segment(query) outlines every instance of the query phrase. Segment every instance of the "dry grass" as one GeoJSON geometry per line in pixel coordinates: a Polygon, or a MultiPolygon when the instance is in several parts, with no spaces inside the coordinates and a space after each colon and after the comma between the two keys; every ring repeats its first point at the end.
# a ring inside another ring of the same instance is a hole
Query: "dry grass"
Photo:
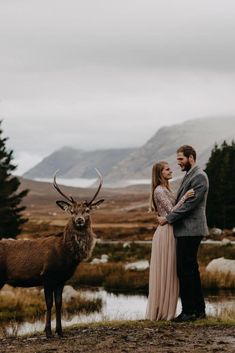
{"type": "Polygon", "coordinates": [[[72,286],[76,287],[83,286],[102,286],[108,291],[112,292],[129,293],[140,292],[147,293],[148,289],[148,270],[142,271],[125,270],[122,263],[110,263],[94,265],[88,263],[84,263],[80,265],[75,274],[69,282],[72,286]]]}
{"type": "Polygon", "coordinates": [[[137,271],[129,270],[127,271],[123,270],[123,271],[116,273],[111,274],[105,279],[104,283],[104,287],[107,291],[119,293],[146,293],[147,295],[148,290],[149,274],[148,270],[141,271],[137,271]]]}
{"type": "Polygon", "coordinates": [[[123,247],[123,244],[107,244],[97,243],[93,251],[92,257],[88,260],[90,261],[94,258],[96,257],[100,258],[102,254],[107,254],[110,262],[123,262],[121,263],[130,262],[134,262],[140,260],[149,260],[151,255],[151,244],[137,244],[132,242],[131,241],[127,247],[123,247]]]}
{"type": "MultiPolygon", "coordinates": [[[[106,290],[115,292],[126,293],[142,292],[143,293],[148,294],[148,287],[149,271],[147,270],[142,271],[130,270],[125,270],[122,262],[115,262],[109,263],[95,265],[88,263],[84,263],[80,265],[72,278],[68,283],[75,287],[84,286],[95,286],[93,287],[103,286],[106,290]]],[[[235,289],[235,276],[230,273],[226,274],[218,273],[210,273],[205,271],[205,266],[202,266],[200,270],[201,273],[202,285],[204,289],[235,289]]]]}
{"type": "MultiPolygon", "coordinates": [[[[11,289],[3,290],[0,294],[0,321],[5,322],[10,320],[21,321],[26,319],[31,320],[44,316],[46,308],[45,305],[44,296],[39,290],[35,289],[9,288],[11,289]]],[[[100,310],[102,306],[102,300],[98,298],[96,299],[87,299],[81,295],[77,297],[72,299],[67,303],[63,303],[63,311],[70,313],[76,313],[80,312],[89,313],[100,310]]],[[[53,314],[54,312],[54,306],[53,308],[53,314]]]]}
{"type": "Polygon", "coordinates": [[[213,272],[213,273],[205,271],[205,267],[202,267],[200,272],[201,274],[202,287],[206,289],[235,289],[235,275],[229,272],[225,274],[221,272],[213,272]]]}
{"type": "Polygon", "coordinates": [[[84,286],[103,286],[104,283],[107,277],[110,276],[114,275],[117,273],[123,274],[124,269],[122,265],[123,264],[115,263],[116,264],[110,263],[93,265],[89,263],[82,263],[78,268],[73,277],[69,280],[69,284],[75,287],[84,286]]]}
{"type": "Polygon", "coordinates": [[[215,244],[207,244],[205,243],[200,246],[198,254],[198,259],[201,266],[206,266],[212,259],[223,257],[227,259],[235,259],[235,248],[233,245],[229,244],[227,246],[223,246],[215,244]]]}
{"type": "Polygon", "coordinates": [[[215,319],[216,319],[221,322],[232,323],[235,325],[235,308],[222,308],[217,314],[216,312],[215,319]]]}

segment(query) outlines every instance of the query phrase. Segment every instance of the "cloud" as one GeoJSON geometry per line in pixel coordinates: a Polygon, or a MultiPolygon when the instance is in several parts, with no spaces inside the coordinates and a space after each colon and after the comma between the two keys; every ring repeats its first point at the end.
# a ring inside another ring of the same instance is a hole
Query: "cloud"
{"type": "Polygon", "coordinates": [[[192,67],[226,71],[230,70],[234,71],[235,65],[235,50],[234,46],[235,34],[235,1],[226,0],[222,2],[218,0],[200,0],[193,2],[182,0],[175,2],[168,0],[162,1],[148,0],[144,2],[140,0],[120,0],[116,2],[108,0],[89,0],[85,1],[73,0],[66,1],[56,0],[41,0],[40,2],[24,1],[10,1],[1,3],[0,26],[0,33],[4,34],[1,39],[1,67],[5,67],[9,70],[32,71],[44,71],[63,70],[80,67],[87,63],[100,65],[123,66],[151,66],[155,67],[166,66],[192,67]]]}
{"type": "Polygon", "coordinates": [[[22,175],[33,166],[37,164],[42,160],[42,156],[35,154],[25,152],[21,152],[14,155],[13,163],[17,166],[17,168],[14,172],[14,174],[18,175],[22,175]]]}
{"type": "Polygon", "coordinates": [[[234,115],[235,105],[233,94],[235,87],[235,2],[230,0],[200,0],[193,2],[186,0],[171,1],[141,0],[121,0],[117,1],[103,0],[49,0],[34,1],[30,0],[12,1],[2,0],[0,6],[0,119],[4,119],[4,134],[10,137],[8,143],[16,152],[20,163],[31,164],[29,154],[38,159],[65,145],[87,149],[117,147],[141,146],[161,127],[197,117],[217,115],[234,115]]]}

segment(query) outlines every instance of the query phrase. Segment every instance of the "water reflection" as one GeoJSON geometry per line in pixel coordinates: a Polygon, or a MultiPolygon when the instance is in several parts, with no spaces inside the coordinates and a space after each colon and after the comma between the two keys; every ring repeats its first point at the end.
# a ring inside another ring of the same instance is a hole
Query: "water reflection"
{"type": "MultiPolygon", "coordinates": [[[[87,315],[81,315],[67,316],[63,315],[62,325],[65,327],[80,323],[85,323],[102,321],[121,320],[139,320],[145,318],[145,312],[147,303],[147,299],[145,295],[116,295],[112,293],[109,293],[102,289],[94,291],[88,290],[82,292],[89,298],[101,298],[103,302],[103,306],[100,312],[87,315]]],[[[206,295],[206,309],[207,315],[214,316],[219,316],[222,311],[227,310],[235,309],[234,298],[235,300],[235,292],[220,292],[215,294],[211,293],[206,295]]],[[[31,333],[38,331],[43,331],[44,327],[44,320],[40,320],[32,323],[27,322],[23,323],[10,323],[12,324],[4,328],[5,335],[21,335],[31,333]]],[[[177,315],[181,310],[181,306],[180,301],[178,301],[177,308],[177,315]]],[[[55,329],[55,319],[52,322],[52,328],[55,329]]]]}

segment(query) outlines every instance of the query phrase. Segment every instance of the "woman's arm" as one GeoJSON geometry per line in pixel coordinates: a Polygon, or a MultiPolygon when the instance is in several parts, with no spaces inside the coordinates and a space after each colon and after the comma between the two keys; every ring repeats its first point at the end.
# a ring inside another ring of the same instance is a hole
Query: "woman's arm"
{"type": "Polygon", "coordinates": [[[191,190],[188,190],[178,202],[171,210],[171,212],[175,210],[181,206],[182,206],[184,202],[188,199],[192,197],[194,197],[195,194],[194,189],[189,189],[191,190]]]}
{"type": "Polygon", "coordinates": [[[157,187],[154,194],[155,194],[156,199],[157,203],[161,207],[167,212],[165,213],[169,213],[178,208],[189,198],[193,196],[194,196],[194,190],[192,189],[188,190],[185,194],[176,205],[173,205],[171,200],[170,200],[167,192],[165,188],[161,187],[157,187]]]}

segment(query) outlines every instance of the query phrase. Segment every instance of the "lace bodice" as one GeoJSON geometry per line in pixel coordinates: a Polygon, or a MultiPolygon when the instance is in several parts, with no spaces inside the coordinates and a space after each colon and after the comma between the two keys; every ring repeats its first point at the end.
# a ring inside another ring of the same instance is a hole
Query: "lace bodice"
{"type": "Polygon", "coordinates": [[[185,199],[184,195],[177,204],[175,204],[176,200],[176,197],[173,192],[168,189],[164,186],[158,185],[154,191],[154,200],[157,207],[158,214],[163,217],[164,217],[168,214],[175,209],[179,207],[184,203],[185,199]]]}

